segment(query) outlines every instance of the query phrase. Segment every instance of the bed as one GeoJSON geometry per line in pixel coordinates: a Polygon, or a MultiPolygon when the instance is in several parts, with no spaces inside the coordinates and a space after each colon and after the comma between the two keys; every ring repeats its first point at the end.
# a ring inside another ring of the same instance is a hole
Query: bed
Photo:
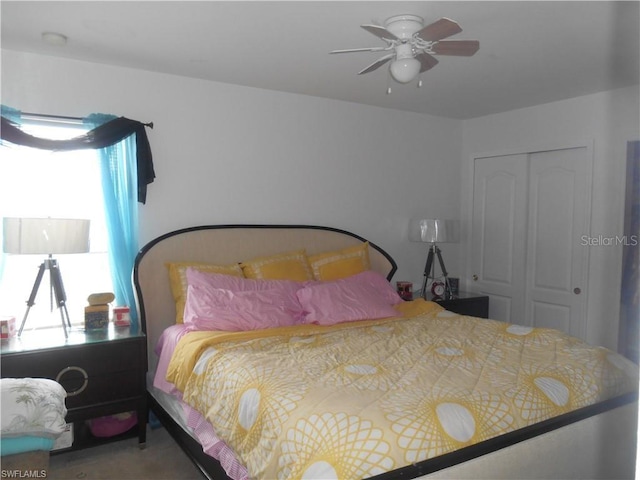
{"type": "Polygon", "coordinates": [[[398,314],[345,322],[332,320],[336,311],[325,312],[314,303],[318,292],[331,295],[332,308],[358,277],[357,292],[367,274],[366,288],[384,278],[388,287],[397,267],[392,257],[376,244],[345,230],[316,226],[270,225],[218,225],[187,228],[161,235],[139,251],[133,274],[140,323],[148,338],[148,387],[150,408],[207,478],[367,478],[390,479],[419,478],[634,478],[635,469],[638,376],[636,366],[613,352],[588,346],[564,334],[453,314],[428,301],[395,303],[387,290],[375,290],[398,314]],[[315,260],[313,273],[339,252],[366,252],[368,271],[346,277],[338,271],[320,281],[308,281],[303,294],[295,291],[307,314],[316,312],[315,322],[272,325],[227,333],[201,331],[192,302],[200,281],[227,279],[224,271],[200,275],[193,266],[186,268],[191,283],[186,309],[173,294],[167,264],[230,266],[299,251],[315,260]],[[301,396],[316,398],[310,410],[297,410],[301,396]],[[509,357],[528,358],[540,359],[509,365],[509,357]],[[264,396],[269,389],[279,391],[276,403],[264,396]],[[538,348],[550,341],[555,346],[551,354],[538,348]],[[500,366],[502,373],[492,373],[484,361],[500,366]],[[501,388],[504,397],[494,396],[488,386],[501,388]],[[462,384],[454,380],[454,371],[463,371],[462,384]],[[190,327],[177,323],[181,312],[190,327]],[[363,357],[365,350],[377,355],[374,360],[363,357]],[[414,383],[424,390],[409,394],[414,383]],[[349,368],[344,368],[342,357],[349,357],[349,368]],[[470,346],[481,349],[460,355],[470,346]],[[269,385],[255,386],[266,377],[269,385]],[[433,370],[421,371],[420,363],[433,370]],[[318,385],[308,379],[322,378],[318,385]],[[516,404],[518,412],[507,410],[516,404]]]}

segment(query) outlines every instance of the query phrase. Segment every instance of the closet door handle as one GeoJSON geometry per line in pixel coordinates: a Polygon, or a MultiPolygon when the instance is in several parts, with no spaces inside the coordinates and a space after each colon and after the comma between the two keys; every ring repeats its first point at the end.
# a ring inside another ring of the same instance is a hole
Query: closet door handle
{"type": "Polygon", "coordinates": [[[573,293],[577,295],[580,295],[581,293],[581,289],[577,287],[573,289],[573,293]]]}

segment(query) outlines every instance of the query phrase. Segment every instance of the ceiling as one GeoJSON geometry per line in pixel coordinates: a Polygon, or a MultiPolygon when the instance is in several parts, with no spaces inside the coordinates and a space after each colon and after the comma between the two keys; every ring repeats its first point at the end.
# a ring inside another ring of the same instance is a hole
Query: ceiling
{"type": "Polygon", "coordinates": [[[276,90],[460,119],[471,118],[631,85],[639,84],[640,16],[639,1],[530,1],[428,1],[414,2],[392,1],[255,1],[122,1],[118,2],[74,1],[2,1],[1,6],[1,48],[91,61],[265,89],[276,90]],[[329,55],[330,50],[384,45],[383,41],[358,26],[368,23],[381,25],[387,17],[404,13],[421,15],[427,24],[445,16],[458,22],[464,31],[449,39],[479,39],[481,49],[472,57],[439,56],[440,64],[422,75],[423,87],[417,88],[415,82],[403,86],[390,79],[387,66],[362,76],[356,73],[385,53],[370,52],[329,55]],[[41,41],[42,32],[57,32],[69,37],[66,46],[52,46],[41,41]]]}

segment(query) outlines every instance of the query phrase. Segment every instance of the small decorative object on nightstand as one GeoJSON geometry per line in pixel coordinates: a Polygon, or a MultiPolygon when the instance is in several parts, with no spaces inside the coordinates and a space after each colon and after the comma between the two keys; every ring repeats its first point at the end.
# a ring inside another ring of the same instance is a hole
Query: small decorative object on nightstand
{"type": "Polygon", "coordinates": [[[130,307],[126,306],[113,307],[113,322],[116,327],[129,327],[131,323],[130,312],[130,307]]]}
{"type": "Polygon", "coordinates": [[[408,301],[413,300],[413,283],[409,281],[397,281],[396,283],[397,291],[399,295],[403,300],[408,301]]]}
{"type": "Polygon", "coordinates": [[[16,328],[15,317],[11,316],[0,316],[0,339],[6,339],[14,337],[16,333],[16,328]]]}
{"type": "Polygon", "coordinates": [[[446,291],[446,287],[444,282],[442,281],[434,281],[431,286],[431,292],[435,298],[443,298],[445,295],[446,291]]]}
{"type": "Polygon", "coordinates": [[[109,292],[91,294],[87,300],[89,305],[85,307],[85,330],[107,328],[109,321],[109,304],[115,299],[115,295],[109,292]]]}
{"type": "Polygon", "coordinates": [[[436,302],[444,308],[448,310],[459,314],[483,318],[489,318],[489,297],[487,296],[466,292],[459,292],[458,296],[447,298],[440,298],[432,297],[431,300],[436,302]]]}

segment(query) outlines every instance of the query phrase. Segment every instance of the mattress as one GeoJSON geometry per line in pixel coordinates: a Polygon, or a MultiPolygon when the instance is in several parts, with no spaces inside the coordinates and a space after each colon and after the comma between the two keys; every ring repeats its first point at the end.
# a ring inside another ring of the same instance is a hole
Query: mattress
{"type": "Polygon", "coordinates": [[[192,430],[192,429],[187,426],[188,413],[188,405],[181,401],[178,396],[169,394],[161,390],[153,385],[153,380],[156,375],[156,372],[148,372],[147,377],[147,391],[162,408],[164,411],[168,413],[174,422],[184,430],[189,433],[192,438],[197,439],[192,430]]]}

